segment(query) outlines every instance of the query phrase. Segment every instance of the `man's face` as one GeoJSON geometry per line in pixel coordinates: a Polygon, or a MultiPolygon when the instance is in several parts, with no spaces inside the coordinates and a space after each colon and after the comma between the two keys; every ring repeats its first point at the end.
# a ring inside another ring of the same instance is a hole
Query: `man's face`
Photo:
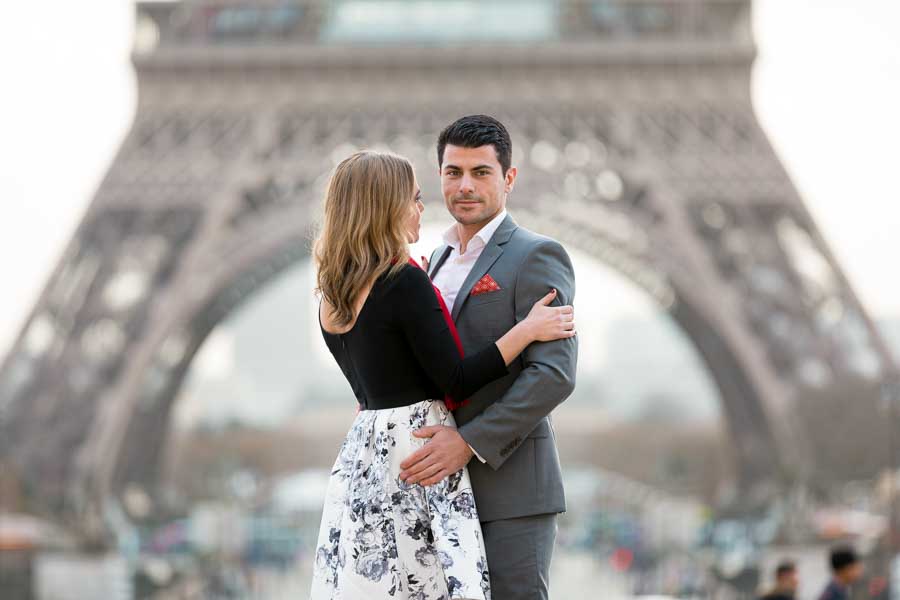
{"type": "Polygon", "coordinates": [[[863,576],[864,571],[862,562],[856,562],[850,565],[849,565],[842,570],[843,579],[849,583],[853,583],[859,580],[863,576]]]}
{"type": "Polygon", "coordinates": [[[793,570],[788,572],[781,575],[779,579],[779,588],[789,590],[796,592],[799,583],[798,581],[797,570],[793,570]]]}
{"type": "Polygon", "coordinates": [[[456,221],[463,225],[473,225],[487,223],[505,207],[506,197],[512,189],[516,175],[516,169],[512,166],[504,176],[493,145],[487,145],[474,148],[466,148],[448,144],[445,148],[440,172],[443,194],[447,208],[456,221]]]}

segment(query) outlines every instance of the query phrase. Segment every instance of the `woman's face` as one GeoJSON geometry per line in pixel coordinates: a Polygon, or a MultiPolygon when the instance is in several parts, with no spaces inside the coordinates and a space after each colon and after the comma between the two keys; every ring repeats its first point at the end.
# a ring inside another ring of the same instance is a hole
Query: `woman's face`
{"type": "Polygon", "coordinates": [[[411,201],[409,214],[407,218],[407,233],[408,243],[413,244],[419,240],[421,215],[424,210],[424,205],[422,201],[421,192],[417,182],[414,186],[415,191],[411,201]]]}

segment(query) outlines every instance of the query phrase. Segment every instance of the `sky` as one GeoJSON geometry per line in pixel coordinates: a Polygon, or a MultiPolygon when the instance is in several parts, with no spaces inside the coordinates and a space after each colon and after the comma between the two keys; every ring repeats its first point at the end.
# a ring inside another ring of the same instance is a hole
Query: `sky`
{"type": "MultiPolygon", "coordinates": [[[[759,119],[859,295],[876,318],[900,318],[900,279],[895,261],[900,254],[900,180],[895,173],[900,122],[900,3],[895,0],[756,0],[753,25],[760,54],[753,74],[753,98],[759,119]]],[[[0,295],[0,357],[7,352],[57,262],[129,128],[136,106],[135,78],[129,60],[133,32],[134,6],[124,0],[77,1],[9,2],[0,21],[0,71],[4,76],[0,107],[0,269],[4,293],[0,295]]]]}

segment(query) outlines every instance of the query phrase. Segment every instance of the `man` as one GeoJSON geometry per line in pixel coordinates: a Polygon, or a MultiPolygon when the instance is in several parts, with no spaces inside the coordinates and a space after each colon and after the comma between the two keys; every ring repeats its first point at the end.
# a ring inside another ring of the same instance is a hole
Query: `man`
{"type": "MultiPolygon", "coordinates": [[[[566,510],[559,459],[549,413],[574,391],[577,353],[576,338],[532,345],[510,366],[510,375],[483,388],[453,413],[458,427],[424,427],[415,435],[432,438],[430,442],[402,463],[401,479],[430,486],[467,465],[485,540],[493,598],[505,600],[544,600],[548,598],[550,564],[557,531],[557,514],[566,510]]],[[[554,287],[558,292],[555,304],[573,304],[575,289],[574,273],[569,257],[559,242],[519,227],[506,212],[506,201],[515,184],[517,169],[511,165],[511,140],[503,124],[486,115],[463,116],[440,133],[437,151],[445,205],[457,223],[444,234],[445,245],[432,254],[430,273],[452,312],[465,352],[470,353],[501,337],[513,324],[525,318],[534,302],[554,287]]]]}
{"type": "Polygon", "coordinates": [[[761,600],[794,600],[798,585],[797,571],[795,563],[791,561],[783,561],[777,565],[775,572],[775,586],[769,593],[761,597],[761,600]]]}
{"type": "Polygon", "coordinates": [[[862,577],[862,565],[853,549],[848,546],[839,546],[831,550],[830,561],[833,575],[832,579],[821,594],[818,600],[850,600],[850,587],[862,577]]]}

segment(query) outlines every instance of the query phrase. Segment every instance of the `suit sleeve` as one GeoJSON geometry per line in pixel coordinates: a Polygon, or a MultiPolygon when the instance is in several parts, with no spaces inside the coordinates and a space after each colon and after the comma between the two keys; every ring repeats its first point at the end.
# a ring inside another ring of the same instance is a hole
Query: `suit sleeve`
{"type": "MultiPolygon", "coordinates": [[[[571,394],[575,385],[577,358],[577,336],[550,342],[534,342],[522,354],[523,369],[509,389],[480,414],[459,428],[459,432],[468,444],[494,469],[499,469],[543,418],[571,394]]],[[[568,254],[558,242],[548,240],[535,246],[520,266],[515,287],[515,318],[517,322],[524,320],[535,303],[553,287],[559,291],[553,305],[573,304],[575,291],[574,271],[568,254]]]]}
{"type": "Polygon", "coordinates": [[[417,267],[407,267],[398,275],[401,279],[395,287],[392,297],[392,314],[422,368],[441,391],[455,399],[465,399],[485,385],[508,374],[508,370],[500,350],[495,343],[489,344],[478,352],[462,358],[439,303],[435,290],[427,274],[417,267]]]}

